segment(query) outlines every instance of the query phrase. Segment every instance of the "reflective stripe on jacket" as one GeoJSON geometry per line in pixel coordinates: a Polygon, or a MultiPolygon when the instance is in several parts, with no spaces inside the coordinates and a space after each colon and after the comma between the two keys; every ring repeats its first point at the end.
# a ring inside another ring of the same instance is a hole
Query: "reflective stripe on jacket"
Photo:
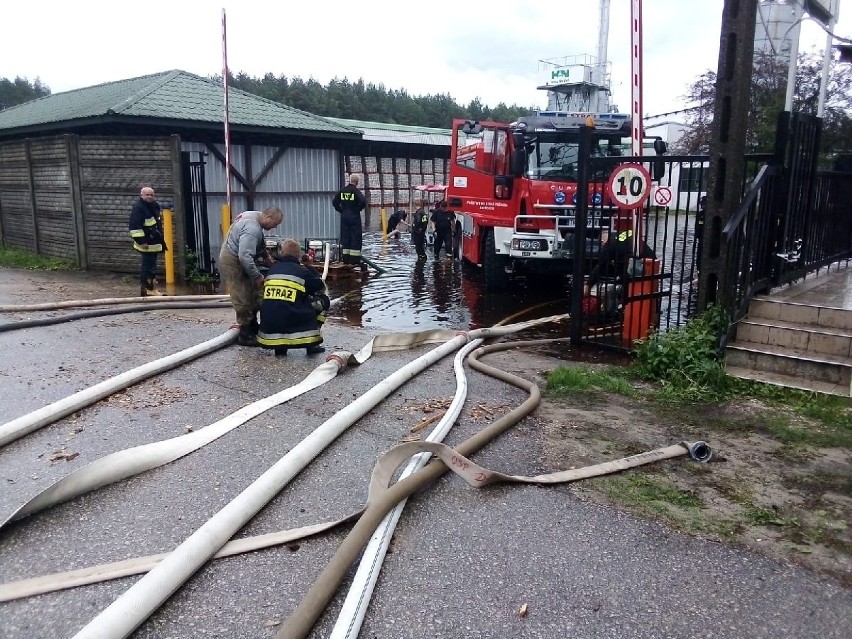
{"type": "Polygon", "coordinates": [[[129,233],[133,241],[133,248],[140,252],[160,252],[164,251],[162,229],[160,219],[160,205],[156,202],[149,203],[139,198],[132,208],[129,220],[129,233]]]}
{"type": "Polygon", "coordinates": [[[325,285],[317,272],[302,265],[295,257],[285,256],[274,264],[266,275],[260,311],[260,326],[257,339],[261,345],[272,347],[303,347],[322,343],[320,331],[321,321],[317,315],[324,315],[320,309],[328,309],[328,304],[320,304],[319,309],[315,306],[317,297],[325,297],[325,285]]]}

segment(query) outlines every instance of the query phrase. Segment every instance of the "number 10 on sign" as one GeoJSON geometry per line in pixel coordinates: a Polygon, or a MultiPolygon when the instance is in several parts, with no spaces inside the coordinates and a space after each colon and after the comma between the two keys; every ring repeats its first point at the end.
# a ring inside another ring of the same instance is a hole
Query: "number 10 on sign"
{"type": "Polygon", "coordinates": [[[651,178],[649,173],[641,164],[623,164],[615,168],[608,181],[607,186],[608,194],[615,205],[620,208],[627,209],[638,207],[644,204],[650,193],[651,178]]]}

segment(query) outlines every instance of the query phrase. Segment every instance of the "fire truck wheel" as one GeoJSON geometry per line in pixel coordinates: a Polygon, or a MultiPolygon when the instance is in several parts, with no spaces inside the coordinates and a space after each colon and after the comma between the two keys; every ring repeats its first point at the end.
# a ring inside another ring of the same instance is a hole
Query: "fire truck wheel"
{"type": "Polygon", "coordinates": [[[508,284],[508,276],[506,272],[506,267],[508,264],[508,258],[497,254],[493,228],[485,230],[484,245],[482,255],[482,266],[486,290],[501,290],[506,288],[508,284]]]}

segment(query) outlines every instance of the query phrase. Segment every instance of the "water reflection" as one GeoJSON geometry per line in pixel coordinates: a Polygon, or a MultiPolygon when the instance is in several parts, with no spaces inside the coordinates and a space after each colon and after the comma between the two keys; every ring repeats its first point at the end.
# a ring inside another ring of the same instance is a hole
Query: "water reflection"
{"type": "MultiPolygon", "coordinates": [[[[366,257],[388,272],[378,277],[371,268],[368,277],[332,280],[328,284],[332,298],[346,296],[331,311],[330,316],[357,326],[367,326],[396,331],[415,331],[436,328],[470,329],[491,326],[510,315],[534,306],[550,302],[547,306],[524,315],[521,319],[567,312],[568,301],[565,289],[530,290],[521,283],[515,291],[485,294],[483,283],[477,269],[463,266],[461,262],[443,257],[435,260],[430,249],[427,259],[418,259],[408,232],[384,242],[380,228],[380,216],[374,213],[364,231],[363,253],[366,257]]],[[[556,333],[567,334],[567,327],[561,327],[556,333]]],[[[546,332],[554,334],[553,327],[546,332]]]]}
{"type": "MultiPolygon", "coordinates": [[[[372,268],[367,274],[328,282],[331,298],[346,297],[333,307],[330,316],[353,326],[371,326],[382,330],[405,332],[436,328],[469,329],[492,326],[510,316],[532,309],[518,317],[518,321],[548,315],[569,312],[568,284],[546,287],[532,279],[518,281],[507,291],[486,293],[479,269],[443,257],[435,259],[430,249],[426,259],[418,259],[408,231],[386,241],[382,237],[379,211],[373,210],[365,227],[363,247],[364,255],[387,272],[379,277],[372,268]]],[[[661,280],[661,331],[683,322],[694,307],[697,287],[693,217],[675,213],[667,216],[651,216],[645,221],[650,243],[661,261],[663,272],[672,274],[661,280]]],[[[566,324],[549,326],[536,331],[536,337],[568,335],[566,324]]],[[[225,286],[221,286],[204,292],[226,292],[225,286]]]]}

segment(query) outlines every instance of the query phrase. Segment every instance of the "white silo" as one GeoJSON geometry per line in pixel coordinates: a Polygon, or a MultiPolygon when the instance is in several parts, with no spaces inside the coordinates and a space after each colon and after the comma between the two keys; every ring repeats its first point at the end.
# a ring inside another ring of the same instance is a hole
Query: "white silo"
{"type": "Polygon", "coordinates": [[[758,4],[754,46],[756,52],[761,51],[778,57],[789,63],[791,46],[797,46],[799,31],[801,24],[801,0],[761,0],[758,4]]]}

